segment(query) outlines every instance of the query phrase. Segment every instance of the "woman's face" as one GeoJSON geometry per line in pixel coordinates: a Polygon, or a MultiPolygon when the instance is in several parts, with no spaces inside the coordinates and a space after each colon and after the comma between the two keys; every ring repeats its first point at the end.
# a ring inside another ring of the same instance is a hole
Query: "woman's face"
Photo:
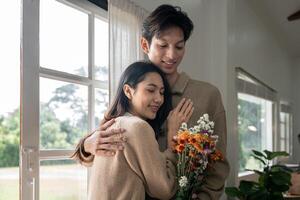
{"type": "Polygon", "coordinates": [[[138,116],[146,120],[147,119],[154,119],[159,109],[163,103],[164,101],[164,87],[163,82],[161,77],[158,73],[152,72],[146,74],[145,79],[136,85],[138,86],[134,89],[129,87],[130,97],[129,95],[130,105],[131,106],[130,110],[133,115],[138,116]]]}
{"type": "Polygon", "coordinates": [[[182,60],[185,52],[185,44],[183,31],[178,27],[171,27],[161,32],[159,38],[156,36],[153,37],[150,46],[146,39],[142,38],[142,47],[144,51],[148,56],[151,62],[158,66],[163,72],[169,75],[177,74],[177,68],[182,60]]]}

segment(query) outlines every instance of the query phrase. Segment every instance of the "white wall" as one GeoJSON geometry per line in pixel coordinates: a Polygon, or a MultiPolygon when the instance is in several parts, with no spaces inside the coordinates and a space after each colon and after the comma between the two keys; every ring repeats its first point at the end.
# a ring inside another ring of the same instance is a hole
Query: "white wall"
{"type": "MultiPolygon", "coordinates": [[[[228,132],[228,151],[233,152],[237,152],[238,148],[238,135],[236,135],[236,118],[237,114],[235,109],[236,105],[236,98],[231,98],[236,94],[234,82],[235,78],[234,67],[241,67],[277,91],[280,100],[292,102],[292,65],[292,61],[281,46],[278,40],[273,33],[272,29],[264,18],[255,11],[255,8],[248,4],[246,0],[228,0],[228,81],[227,85],[228,101],[227,109],[234,112],[228,114],[228,132]]],[[[237,162],[232,162],[232,167],[230,184],[236,183],[237,171],[237,162]]],[[[229,155],[230,160],[238,160],[237,153],[229,155]]]]}
{"type": "Polygon", "coordinates": [[[293,131],[294,129],[293,144],[294,162],[300,163],[300,144],[298,140],[298,134],[300,134],[300,94],[299,90],[300,84],[300,57],[299,59],[295,59],[293,63],[293,70],[292,68],[293,74],[292,78],[293,82],[293,102],[292,106],[293,110],[293,131]]]}
{"type": "Polygon", "coordinates": [[[153,1],[145,0],[132,0],[138,5],[150,11],[151,11],[161,4],[170,4],[180,6],[182,10],[188,13],[188,15],[194,23],[194,30],[190,38],[187,42],[185,56],[180,66],[180,70],[187,72],[192,78],[209,82],[215,85],[220,89],[225,104],[226,106],[226,84],[225,84],[227,76],[226,77],[227,49],[227,9],[226,0],[222,1],[214,0],[188,0],[184,1],[180,0],[157,0],[153,1]]]}

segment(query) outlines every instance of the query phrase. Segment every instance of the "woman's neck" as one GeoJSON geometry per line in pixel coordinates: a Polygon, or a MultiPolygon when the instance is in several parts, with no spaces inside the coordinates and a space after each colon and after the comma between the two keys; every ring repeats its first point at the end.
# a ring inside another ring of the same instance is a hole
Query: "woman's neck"
{"type": "Polygon", "coordinates": [[[168,75],[167,73],[166,77],[171,88],[173,87],[177,80],[179,76],[179,73],[176,71],[175,73],[171,74],[168,75]]]}

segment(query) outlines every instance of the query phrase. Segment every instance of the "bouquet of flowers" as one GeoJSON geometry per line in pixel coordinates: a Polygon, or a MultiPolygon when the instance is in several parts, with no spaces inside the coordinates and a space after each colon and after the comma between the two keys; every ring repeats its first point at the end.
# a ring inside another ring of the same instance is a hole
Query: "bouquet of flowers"
{"type": "Polygon", "coordinates": [[[223,159],[221,152],[216,149],[216,144],[218,139],[218,135],[214,135],[214,122],[209,120],[209,115],[204,113],[197,122],[198,125],[187,129],[187,124],[183,123],[180,128],[177,135],[177,139],[174,151],[178,154],[177,173],[177,177],[179,185],[179,190],[177,191],[176,198],[178,200],[197,199],[197,191],[203,182],[203,178],[205,178],[205,169],[215,161],[223,159]]]}

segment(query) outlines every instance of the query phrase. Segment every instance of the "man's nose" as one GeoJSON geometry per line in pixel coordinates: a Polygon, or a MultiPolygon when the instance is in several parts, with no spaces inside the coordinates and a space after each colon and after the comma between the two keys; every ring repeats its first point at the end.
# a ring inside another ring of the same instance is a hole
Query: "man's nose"
{"type": "Polygon", "coordinates": [[[170,47],[167,52],[167,55],[169,59],[176,59],[177,53],[176,49],[174,47],[170,47]]]}

